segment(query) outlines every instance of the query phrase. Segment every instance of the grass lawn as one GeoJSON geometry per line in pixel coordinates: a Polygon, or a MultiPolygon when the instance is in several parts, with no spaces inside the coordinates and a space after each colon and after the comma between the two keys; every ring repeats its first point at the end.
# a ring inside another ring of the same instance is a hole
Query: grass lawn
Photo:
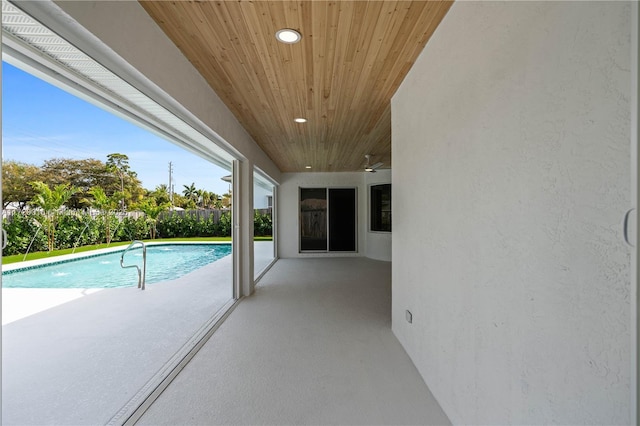
{"type": "MultiPolygon", "coordinates": [[[[130,244],[130,240],[125,242],[115,242],[108,245],[104,244],[93,245],[77,247],[74,252],[73,249],[56,250],[49,252],[37,252],[29,253],[24,259],[24,254],[5,256],[2,257],[2,264],[8,264],[31,260],[51,258],[57,256],[74,253],[80,253],[109,247],[126,246],[130,244]]],[[[172,238],[149,240],[142,240],[145,242],[196,242],[200,241],[205,242],[230,242],[232,237],[195,237],[193,238],[172,238]]],[[[271,241],[273,237],[254,237],[254,241],[271,241]]]]}

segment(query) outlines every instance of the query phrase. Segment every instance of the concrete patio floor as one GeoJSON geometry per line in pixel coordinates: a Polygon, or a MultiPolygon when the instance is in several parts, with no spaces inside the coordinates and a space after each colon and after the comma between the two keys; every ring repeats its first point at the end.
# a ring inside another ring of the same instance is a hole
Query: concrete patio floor
{"type": "Polygon", "coordinates": [[[362,258],[335,258],[280,259],[267,273],[256,288],[255,294],[242,300],[226,320],[136,424],[144,425],[397,425],[401,424],[442,425],[451,424],[391,330],[391,263],[362,258]]]}
{"type": "MultiPolygon", "coordinates": [[[[390,263],[360,258],[338,258],[330,259],[281,259],[262,279],[253,296],[244,299],[183,370],[140,419],[139,424],[444,424],[449,422],[390,329],[390,263]]],[[[127,418],[117,415],[148,390],[150,381],[215,312],[231,300],[232,257],[228,256],[177,280],[149,285],[145,291],[129,288],[70,293],[53,299],[49,308],[14,319],[3,326],[3,424],[82,424],[119,424],[127,418]],[[67,296],[73,300],[60,304],[67,296]]],[[[272,245],[256,245],[256,274],[271,262],[272,245]]]]}

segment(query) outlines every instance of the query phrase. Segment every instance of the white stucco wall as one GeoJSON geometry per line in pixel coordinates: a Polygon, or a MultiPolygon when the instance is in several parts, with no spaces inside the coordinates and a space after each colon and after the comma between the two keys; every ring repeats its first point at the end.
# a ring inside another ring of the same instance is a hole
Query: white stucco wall
{"type": "Polygon", "coordinates": [[[278,252],[280,257],[286,258],[297,257],[340,256],[365,256],[378,260],[391,261],[391,233],[373,233],[369,231],[368,217],[369,213],[369,185],[377,183],[391,183],[391,170],[380,170],[375,174],[361,172],[345,173],[282,173],[282,183],[279,189],[279,208],[278,212],[279,228],[278,252]],[[299,216],[299,187],[357,187],[358,207],[357,242],[358,248],[358,253],[299,253],[299,216]]]}
{"type": "Polygon", "coordinates": [[[282,173],[282,183],[279,188],[278,229],[278,255],[283,258],[302,257],[335,256],[365,256],[378,260],[391,261],[391,235],[387,233],[370,233],[368,221],[369,207],[369,185],[376,183],[391,183],[391,170],[380,170],[376,173],[355,172],[351,173],[282,173]],[[348,187],[357,187],[358,207],[357,242],[358,248],[357,253],[299,253],[299,216],[299,187],[331,187],[335,188],[348,187]]]}
{"type": "Polygon", "coordinates": [[[253,204],[254,209],[268,209],[268,196],[273,196],[273,190],[269,190],[265,189],[260,186],[254,185],[253,204]]]}
{"type": "Polygon", "coordinates": [[[630,424],[630,360],[629,251],[622,238],[621,221],[630,203],[630,53],[631,9],[628,2],[458,2],[454,4],[392,100],[393,162],[393,329],[453,424],[630,424]],[[414,323],[405,322],[405,309],[411,309],[414,323]]]}

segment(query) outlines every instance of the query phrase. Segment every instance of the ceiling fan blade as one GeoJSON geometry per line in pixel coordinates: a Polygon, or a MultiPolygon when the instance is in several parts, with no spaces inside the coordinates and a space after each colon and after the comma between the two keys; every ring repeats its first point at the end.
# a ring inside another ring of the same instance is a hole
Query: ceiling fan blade
{"type": "Polygon", "coordinates": [[[376,163],[371,166],[370,167],[375,170],[376,169],[382,166],[385,163],[379,162],[377,163],[376,163]]]}

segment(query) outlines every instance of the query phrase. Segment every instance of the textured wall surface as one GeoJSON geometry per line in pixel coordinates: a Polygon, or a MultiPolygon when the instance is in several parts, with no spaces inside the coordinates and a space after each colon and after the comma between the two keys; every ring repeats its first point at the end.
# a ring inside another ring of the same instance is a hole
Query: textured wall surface
{"type": "Polygon", "coordinates": [[[629,251],[622,239],[621,222],[630,202],[630,4],[623,2],[461,2],[454,5],[393,98],[393,329],[453,424],[630,424],[630,361],[629,251]],[[413,325],[405,322],[405,308],[413,312],[413,325]]]}
{"type": "Polygon", "coordinates": [[[368,216],[369,212],[369,198],[368,193],[369,185],[379,183],[391,183],[391,172],[387,170],[381,170],[374,174],[358,172],[348,173],[282,173],[282,183],[279,188],[278,231],[279,235],[278,244],[278,253],[281,258],[304,257],[333,256],[365,256],[378,260],[391,261],[391,235],[387,233],[375,233],[369,232],[368,216]],[[298,215],[299,211],[299,187],[353,187],[357,188],[358,206],[357,242],[358,246],[358,253],[299,253],[298,215]]]}

